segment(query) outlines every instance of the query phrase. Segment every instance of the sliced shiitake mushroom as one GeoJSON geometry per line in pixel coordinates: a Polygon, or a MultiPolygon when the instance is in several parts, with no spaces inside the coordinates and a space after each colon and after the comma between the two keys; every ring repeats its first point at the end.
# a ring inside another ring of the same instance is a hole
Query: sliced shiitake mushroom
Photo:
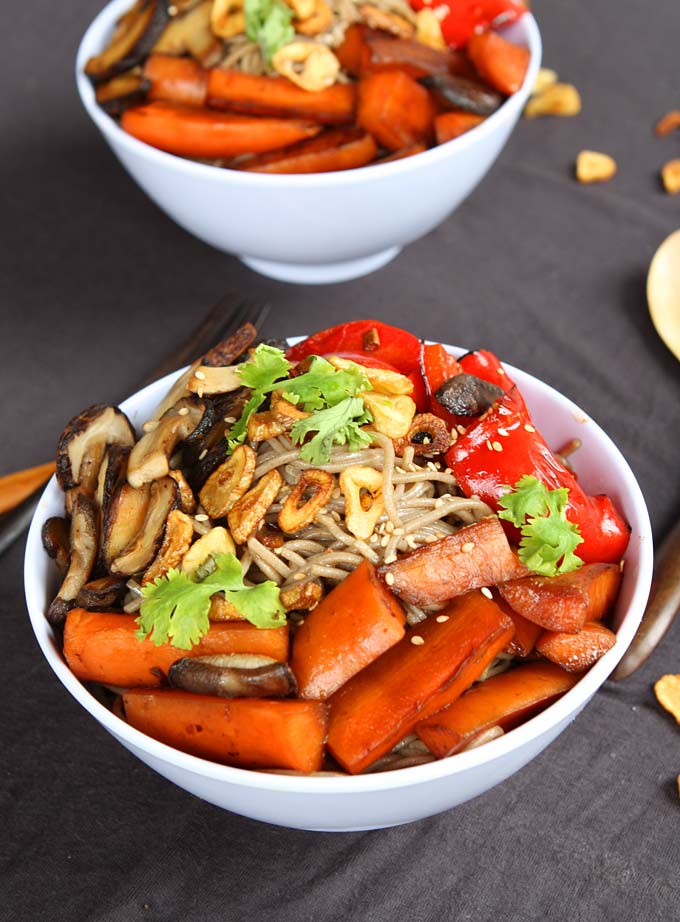
{"type": "Polygon", "coordinates": [[[68,568],[70,553],[70,527],[68,521],[61,517],[51,517],[44,522],[41,532],[42,545],[49,557],[55,560],[58,569],[63,578],[68,568]]]}
{"type": "Polygon", "coordinates": [[[451,74],[434,74],[421,77],[419,82],[432,91],[436,97],[446,105],[452,106],[457,109],[485,116],[492,114],[506,101],[504,96],[477,80],[451,74]]]}
{"type": "Polygon", "coordinates": [[[229,654],[200,657],[187,657],[174,662],[168,672],[168,679],[171,685],[197,694],[208,694],[227,698],[246,697],[265,697],[269,698],[286,697],[296,692],[295,678],[289,666],[265,656],[250,654],[229,654]]]}
{"type": "Polygon", "coordinates": [[[436,392],[435,396],[438,402],[450,412],[460,416],[478,416],[490,408],[504,393],[501,387],[470,374],[462,373],[445,381],[436,392]]]}
{"type": "Polygon", "coordinates": [[[113,497],[121,485],[126,480],[128,459],[131,450],[130,446],[114,445],[108,448],[99,470],[97,487],[95,496],[97,504],[100,510],[102,523],[105,522],[107,511],[113,497]]]}
{"type": "Polygon", "coordinates": [[[59,439],[56,462],[58,483],[65,493],[77,487],[84,493],[91,496],[96,491],[99,469],[107,447],[115,444],[130,447],[135,443],[135,433],[126,415],[116,406],[99,404],[90,407],[69,421],[59,439]]]}
{"type": "Polygon", "coordinates": [[[145,484],[167,476],[170,469],[170,460],[176,447],[190,435],[202,421],[206,408],[205,403],[194,397],[186,397],[181,399],[158,420],[156,425],[149,429],[133,448],[129,458],[127,475],[130,485],[137,488],[145,484]]]}
{"type": "Polygon", "coordinates": [[[196,59],[205,67],[211,67],[218,63],[223,53],[222,44],[212,32],[210,23],[213,0],[202,0],[182,14],[174,16],[168,23],[158,38],[153,49],[155,53],[182,55],[186,54],[196,59]]]}
{"type": "Polygon", "coordinates": [[[126,582],[124,578],[105,576],[86,583],[80,590],[76,599],[76,606],[92,611],[111,611],[121,606],[126,592],[126,582]]]}
{"type": "Polygon", "coordinates": [[[193,522],[190,517],[178,509],[174,509],[168,515],[162,544],[158,553],[144,575],[142,581],[143,586],[158,578],[166,575],[170,569],[178,566],[191,546],[194,533],[193,522]]]}
{"type": "Polygon", "coordinates": [[[169,18],[165,0],[138,0],[119,20],[108,45],[100,54],[89,58],[84,69],[86,74],[94,81],[98,82],[130,69],[143,61],[165,29],[169,18]]]}
{"type": "Polygon", "coordinates": [[[169,476],[173,478],[177,484],[179,492],[180,504],[181,511],[189,515],[193,515],[196,511],[197,503],[194,495],[181,469],[177,468],[170,471],[169,476]]]}
{"type": "Polygon", "coordinates": [[[225,460],[228,447],[226,437],[234,422],[239,418],[250,395],[249,389],[242,387],[229,393],[203,398],[212,413],[212,423],[207,432],[202,424],[200,428],[200,434],[192,434],[182,445],[183,464],[192,470],[188,478],[195,490],[199,489],[215,468],[225,460]]]}
{"type": "Polygon", "coordinates": [[[233,334],[219,343],[206,353],[201,361],[204,366],[228,366],[233,364],[246,350],[255,341],[257,334],[255,327],[250,323],[246,323],[233,334]]]}
{"type": "Polygon", "coordinates": [[[112,562],[120,556],[141,530],[146,518],[150,496],[150,485],[147,484],[137,490],[124,481],[114,493],[109,504],[106,506],[103,523],[103,535],[101,553],[102,561],[105,569],[110,572],[112,562]]]}
{"type": "Polygon", "coordinates": [[[151,81],[145,78],[142,74],[133,71],[113,77],[105,83],[98,84],[95,93],[96,100],[103,110],[113,117],[119,116],[128,108],[143,102],[151,86],[151,81]]]}
{"type": "Polygon", "coordinates": [[[145,518],[140,530],[124,550],[110,564],[111,574],[131,576],[147,570],[156,556],[163,541],[167,520],[170,513],[179,503],[179,491],[176,483],[171,477],[167,476],[153,482],[150,487],[149,500],[145,518]]]}
{"type": "Polygon", "coordinates": [[[95,564],[98,552],[99,520],[95,503],[90,497],[82,494],[75,496],[69,536],[70,556],[68,569],[58,593],[48,609],[47,620],[55,626],[63,623],[67,613],[74,605],[79,592],[89,579],[95,564]]]}
{"type": "Polygon", "coordinates": [[[218,394],[223,394],[235,391],[242,387],[241,380],[239,374],[240,365],[220,366],[210,366],[201,364],[194,371],[189,381],[188,386],[189,391],[196,394],[200,397],[218,394]]]}

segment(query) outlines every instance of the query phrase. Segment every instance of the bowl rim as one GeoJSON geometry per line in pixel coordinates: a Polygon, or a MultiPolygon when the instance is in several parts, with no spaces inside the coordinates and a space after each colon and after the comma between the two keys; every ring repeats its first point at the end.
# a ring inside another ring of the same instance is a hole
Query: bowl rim
{"type": "Polygon", "coordinates": [[[130,0],[111,0],[91,21],[81,40],[76,54],[75,73],[77,88],[81,101],[89,116],[112,146],[143,158],[149,163],[191,176],[226,183],[237,182],[246,186],[264,188],[293,188],[319,185],[332,186],[368,182],[393,176],[432,166],[490,134],[505,121],[512,118],[517,109],[522,108],[535,82],[542,56],[542,42],[539,28],[533,15],[529,11],[509,28],[522,30],[530,53],[529,66],[522,86],[482,123],[459,137],[407,158],[382,164],[369,165],[348,170],[324,173],[275,175],[251,173],[220,168],[177,156],[153,147],[128,134],[96,104],[93,86],[83,70],[86,60],[101,47],[100,36],[111,27],[116,17],[129,7],[130,0]]]}
{"type": "MultiPolygon", "coordinates": [[[[58,488],[55,475],[51,478],[42,494],[28,534],[24,560],[25,597],[34,634],[51,668],[73,697],[103,726],[129,748],[141,750],[154,759],[195,775],[236,786],[285,793],[320,795],[332,794],[349,795],[420,785],[493,763],[523,748],[562,723],[574,718],[612,672],[631,642],[642,617],[651,585],[653,562],[653,545],[650,519],[641,489],[626,459],[605,431],[581,408],[554,388],[529,373],[502,362],[521,387],[523,382],[542,389],[547,398],[559,404],[564,411],[591,424],[596,435],[606,442],[616,461],[630,504],[630,519],[639,529],[639,573],[623,622],[617,633],[617,643],[567,693],[543,711],[508,733],[477,748],[426,764],[381,773],[351,776],[301,776],[262,772],[224,765],[182,752],[135,729],[99,702],[70,670],[53,642],[53,632],[45,618],[39,588],[30,568],[36,552],[42,553],[40,532],[45,517],[41,509],[45,495],[58,488]]],[[[119,404],[125,412],[151,388],[167,388],[183,369],[179,369],[141,389],[119,404]]],[[[458,356],[469,350],[447,345],[448,349],[458,356]]],[[[289,337],[292,345],[304,337],[289,337]]]]}

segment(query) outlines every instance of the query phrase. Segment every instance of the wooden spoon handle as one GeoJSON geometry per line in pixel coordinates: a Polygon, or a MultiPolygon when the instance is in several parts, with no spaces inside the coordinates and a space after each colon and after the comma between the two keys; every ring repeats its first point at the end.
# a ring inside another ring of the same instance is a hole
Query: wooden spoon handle
{"type": "Polygon", "coordinates": [[[648,604],[637,632],[630,646],[611,677],[614,680],[621,680],[633,674],[648,658],[660,642],[672,623],[680,607],[680,522],[678,522],[666,538],[657,553],[651,590],[648,604]]]}
{"type": "Polygon", "coordinates": [[[48,463],[22,470],[0,477],[0,514],[4,514],[17,506],[28,496],[44,484],[55,471],[55,464],[53,461],[48,463]]]}

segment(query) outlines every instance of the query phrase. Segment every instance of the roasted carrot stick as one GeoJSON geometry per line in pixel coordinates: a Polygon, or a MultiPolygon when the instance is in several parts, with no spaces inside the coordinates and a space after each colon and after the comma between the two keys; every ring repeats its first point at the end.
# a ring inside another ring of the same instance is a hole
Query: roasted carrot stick
{"type": "Polygon", "coordinates": [[[587,622],[578,633],[543,631],[536,644],[536,651],[569,672],[578,673],[585,671],[614,646],[616,639],[615,633],[597,622],[587,622]]]}
{"type": "Polygon", "coordinates": [[[319,132],[321,126],[300,120],[254,117],[227,114],[168,102],[155,102],[129,109],[122,116],[121,125],[126,131],[145,143],[176,155],[197,158],[227,158],[249,153],[260,153],[279,148],[313,136],[319,132]]]}
{"type": "Polygon", "coordinates": [[[580,629],[586,621],[599,621],[607,614],[616,599],[621,579],[621,571],[617,564],[585,564],[576,571],[552,577],[531,576],[498,585],[498,592],[510,607],[525,618],[551,631],[562,631],[574,633],[580,629]]]}
{"type": "Polygon", "coordinates": [[[377,153],[377,147],[372,136],[361,129],[337,129],[323,133],[315,138],[297,143],[281,150],[258,155],[245,161],[239,168],[245,171],[276,174],[317,173],[340,171],[365,166],[373,160],[377,153]]]}
{"type": "Polygon", "coordinates": [[[340,63],[342,70],[353,77],[358,77],[362,67],[362,59],[368,28],[365,24],[353,23],[346,29],[342,43],[333,50],[340,63]]]}
{"type": "Polygon", "coordinates": [[[402,607],[396,598],[379,579],[374,566],[369,561],[365,561],[330,592],[306,617],[303,624],[295,633],[290,666],[296,676],[300,697],[325,699],[358,672],[376,659],[404,636],[405,615],[402,607]]]}
{"type": "Polygon", "coordinates": [[[352,774],[360,772],[389,751],[421,720],[450,704],[478,678],[491,660],[505,647],[513,632],[513,624],[494,602],[478,592],[472,592],[455,600],[440,613],[409,631],[402,640],[351,679],[332,696],[328,741],[329,750],[337,761],[352,774]]]}
{"type": "Polygon", "coordinates": [[[516,630],[505,651],[520,657],[528,657],[534,649],[537,640],[543,630],[540,626],[525,618],[512,609],[504,600],[495,587],[492,591],[494,600],[505,614],[512,620],[516,630]]]}
{"type": "Polygon", "coordinates": [[[471,36],[467,46],[467,52],[479,75],[498,91],[507,95],[511,95],[520,89],[524,81],[529,63],[530,55],[528,49],[512,44],[493,31],[488,31],[471,36]]]}
{"type": "Polygon", "coordinates": [[[373,135],[381,145],[390,150],[399,150],[412,144],[426,143],[432,138],[435,104],[426,89],[402,71],[388,71],[371,74],[359,81],[357,118],[358,124],[373,135]]]}
{"type": "Polygon", "coordinates": [[[463,76],[474,74],[474,70],[466,56],[461,52],[452,50],[448,52],[434,49],[414,39],[400,39],[387,36],[383,33],[372,33],[369,31],[365,33],[361,56],[360,71],[362,75],[376,72],[400,70],[414,78],[430,75],[451,73],[463,76]]]}
{"type": "Polygon", "coordinates": [[[0,514],[4,514],[14,508],[51,477],[55,470],[55,462],[48,463],[22,470],[0,477],[0,514]]]}
{"type": "Polygon", "coordinates": [[[511,548],[500,521],[494,516],[489,516],[448,536],[414,551],[379,569],[380,575],[388,580],[392,589],[402,600],[416,605],[429,604],[445,601],[471,589],[489,586],[528,573],[511,548]]]}
{"type": "Polygon", "coordinates": [[[147,59],[144,66],[144,76],[151,84],[147,95],[150,101],[163,100],[202,107],[206,103],[208,73],[195,59],[164,54],[151,54],[147,59]]]}
{"type": "Polygon", "coordinates": [[[240,71],[216,68],[210,71],[208,77],[208,97],[209,105],[250,115],[292,117],[306,119],[324,124],[339,124],[350,123],[353,119],[356,101],[356,90],[353,84],[336,84],[315,93],[302,89],[283,77],[255,76],[246,74],[240,71]]]}
{"type": "Polygon", "coordinates": [[[310,772],[321,769],[326,730],[328,706],[316,701],[250,699],[246,698],[226,700],[218,697],[197,695],[182,690],[141,688],[128,691],[123,695],[124,709],[128,722],[137,729],[160,741],[190,754],[222,763],[247,768],[276,768],[310,772]]]}
{"type": "Polygon", "coordinates": [[[536,662],[521,666],[491,678],[474,686],[451,705],[416,725],[415,732],[438,759],[456,753],[468,745],[483,732],[497,725],[508,731],[542,710],[571,688],[578,681],[577,677],[550,663],[536,662]]]}
{"type": "Polygon", "coordinates": [[[437,115],[434,120],[434,126],[437,143],[441,144],[458,137],[476,127],[485,120],[483,116],[467,112],[449,111],[437,115]]]}
{"type": "Polygon", "coordinates": [[[180,649],[167,643],[157,646],[148,638],[142,641],[136,638],[136,616],[112,613],[98,613],[74,608],[67,615],[64,631],[64,655],[73,673],[82,680],[127,687],[158,685],[172,663],[183,657],[235,653],[255,653],[267,655],[279,661],[286,661],[288,653],[288,628],[259,629],[247,622],[218,622],[211,625],[210,629],[190,651],[180,649]]]}

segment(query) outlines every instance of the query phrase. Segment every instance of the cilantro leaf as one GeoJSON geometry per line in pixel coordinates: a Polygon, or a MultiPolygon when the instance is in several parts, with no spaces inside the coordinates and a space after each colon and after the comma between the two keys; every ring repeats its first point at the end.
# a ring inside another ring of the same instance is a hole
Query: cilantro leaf
{"type": "Polygon", "coordinates": [[[529,569],[543,576],[553,576],[578,569],[584,562],[573,552],[583,542],[578,525],[567,520],[566,513],[569,492],[567,488],[550,489],[531,475],[526,475],[517,482],[514,488],[506,487],[510,492],[503,495],[498,502],[502,509],[498,514],[499,518],[509,521],[520,529],[521,537],[518,557],[529,569]]]}
{"type": "Polygon", "coordinates": [[[256,347],[249,360],[241,365],[238,372],[240,380],[243,385],[252,389],[252,394],[244,407],[240,417],[230,430],[228,436],[229,451],[233,451],[237,446],[245,441],[249,418],[264,402],[268,392],[276,388],[276,381],[287,378],[291,367],[282,350],[261,343],[256,347]]]}
{"type": "Polygon", "coordinates": [[[295,31],[291,23],[294,14],[292,8],[279,0],[245,0],[244,7],[246,26],[246,35],[250,40],[259,44],[266,63],[270,65],[272,56],[280,48],[294,40],[295,31]]]}
{"type": "Polygon", "coordinates": [[[372,390],[371,385],[365,373],[359,366],[342,370],[337,369],[325,359],[319,356],[314,356],[306,373],[290,379],[286,384],[282,392],[285,399],[294,404],[300,404],[303,411],[312,412],[336,405],[348,397],[353,397],[363,391],[372,390]]]}
{"type": "Polygon", "coordinates": [[[313,464],[329,463],[332,446],[347,444],[350,451],[355,451],[368,446],[372,441],[371,434],[359,428],[373,420],[361,397],[347,397],[334,406],[313,413],[307,418],[296,421],[291,430],[291,437],[294,443],[299,444],[312,432],[316,432],[312,439],[302,445],[301,458],[313,464]]]}
{"type": "Polygon", "coordinates": [[[235,605],[247,620],[259,628],[277,627],[285,623],[285,611],[281,605],[278,588],[271,580],[250,588],[244,585],[241,566],[234,554],[220,554],[215,556],[215,569],[199,582],[176,569],[172,569],[163,577],[159,577],[141,590],[143,599],[137,623],[138,627],[137,636],[141,641],[149,635],[156,646],[168,642],[179,648],[190,649],[209,629],[210,596],[223,590],[228,601],[235,605]]]}

